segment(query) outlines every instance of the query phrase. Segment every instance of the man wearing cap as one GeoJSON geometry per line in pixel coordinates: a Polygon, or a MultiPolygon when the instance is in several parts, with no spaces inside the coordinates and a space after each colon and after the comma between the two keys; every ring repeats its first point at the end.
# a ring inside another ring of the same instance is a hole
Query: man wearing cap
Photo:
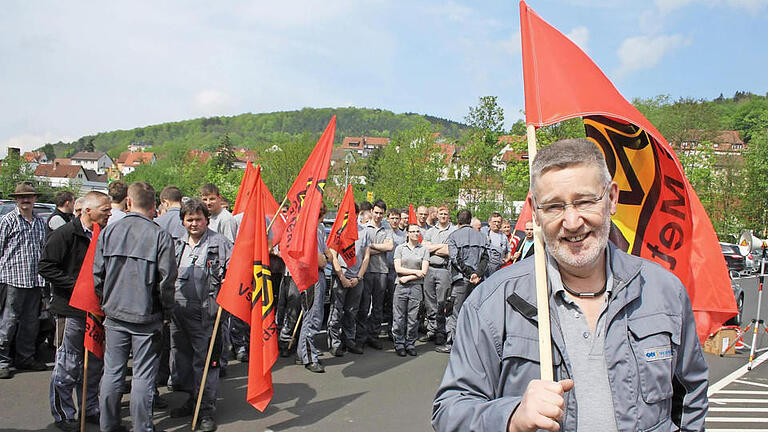
{"type": "Polygon", "coordinates": [[[34,187],[29,181],[17,184],[14,193],[9,195],[15,199],[17,207],[0,219],[0,283],[5,287],[6,296],[0,299],[0,303],[5,302],[4,308],[0,305],[3,312],[0,324],[0,379],[11,378],[10,368],[15,359],[16,369],[34,370],[38,371],[46,369],[46,365],[34,358],[36,348],[35,343],[39,327],[38,315],[40,307],[43,278],[38,275],[38,263],[45,241],[46,228],[44,220],[34,215],[33,210],[37,195],[34,187]],[[15,340],[15,353],[10,353],[10,345],[15,340]]]}

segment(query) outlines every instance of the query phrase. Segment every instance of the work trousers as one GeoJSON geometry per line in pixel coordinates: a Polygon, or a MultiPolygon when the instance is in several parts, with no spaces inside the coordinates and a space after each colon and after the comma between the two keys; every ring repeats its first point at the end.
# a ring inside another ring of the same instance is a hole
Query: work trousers
{"type": "Polygon", "coordinates": [[[105,345],[104,370],[100,390],[100,431],[109,432],[119,428],[121,419],[120,412],[121,391],[126,373],[129,354],[133,355],[131,392],[130,397],[130,411],[134,432],[150,432],[154,430],[152,420],[156,378],[158,372],[162,325],[160,321],[143,324],[137,324],[106,318],[105,323],[105,345]]]}
{"type": "Polygon", "coordinates": [[[446,295],[451,285],[451,275],[449,269],[430,266],[426,275],[424,283],[423,296],[425,304],[428,334],[434,335],[437,338],[445,339],[446,332],[445,319],[443,312],[443,308],[446,295]]]}
{"type": "MultiPolygon", "coordinates": [[[[216,314],[215,303],[211,298],[212,304],[204,306],[199,302],[188,301],[176,302],[170,328],[171,336],[171,355],[174,360],[174,383],[179,383],[173,388],[190,394],[186,403],[193,406],[198,394],[215,321],[216,314]]],[[[219,377],[218,361],[215,367],[209,367],[199,414],[204,417],[214,416],[219,377]]]]}
{"type": "Polygon", "coordinates": [[[328,323],[328,330],[330,342],[330,347],[338,349],[344,346],[354,346],[356,343],[356,321],[360,304],[363,288],[363,281],[361,280],[356,286],[349,288],[344,288],[339,279],[334,274],[331,301],[331,308],[328,323]]]}
{"type": "Polygon", "coordinates": [[[302,302],[303,318],[297,348],[297,354],[300,360],[305,364],[314,363],[318,362],[320,352],[317,348],[316,337],[317,333],[321,330],[324,316],[324,308],[326,289],[326,283],[324,271],[320,270],[318,280],[314,286],[309,288],[304,294],[313,298],[311,306],[307,309],[307,302],[302,302]]]}
{"type": "Polygon", "coordinates": [[[468,287],[470,286],[469,282],[462,278],[462,279],[455,281],[452,286],[452,291],[451,295],[454,299],[452,314],[446,318],[446,325],[447,343],[452,344],[455,333],[455,329],[459,313],[467,294],[468,287]]]}
{"type": "MultiPolygon", "coordinates": [[[[56,352],[55,363],[51,378],[49,400],[50,398],[51,412],[55,421],[74,420],[78,418],[77,413],[82,405],[82,385],[84,365],[84,339],[86,322],[85,318],[66,317],[63,321],[64,327],[60,345],[56,352]],[[77,405],[73,397],[76,393],[77,405]]],[[[103,365],[103,360],[88,351],[87,389],[85,399],[85,416],[99,415],[99,387],[102,375],[103,365]]]]}
{"type": "Polygon", "coordinates": [[[282,327],[279,334],[278,343],[285,349],[287,349],[293,335],[293,331],[296,325],[301,307],[301,296],[295,283],[290,275],[285,275],[282,282],[283,286],[281,290],[281,295],[283,296],[284,310],[282,322],[282,327]]]}
{"type": "Polygon", "coordinates": [[[41,301],[41,287],[23,288],[6,285],[7,290],[5,303],[0,324],[0,368],[9,368],[14,362],[18,365],[33,362],[36,351],[36,340],[39,328],[39,317],[41,301]],[[15,341],[15,354],[10,352],[10,344],[15,341]]]}
{"type": "Polygon", "coordinates": [[[392,330],[395,350],[415,348],[415,344],[418,334],[418,310],[423,297],[422,293],[423,288],[421,283],[403,285],[398,282],[394,288],[393,303],[393,315],[392,330]]]}
{"type": "Polygon", "coordinates": [[[387,280],[387,273],[375,273],[367,272],[364,276],[364,286],[357,318],[356,340],[358,345],[362,345],[368,340],[372,340],[378,338],[383,318],[383,306],[387,280]]]}

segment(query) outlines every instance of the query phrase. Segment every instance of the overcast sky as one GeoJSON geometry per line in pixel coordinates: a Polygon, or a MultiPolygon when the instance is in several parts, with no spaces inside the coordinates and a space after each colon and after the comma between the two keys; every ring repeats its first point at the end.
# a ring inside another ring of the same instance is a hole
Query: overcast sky
{"type": "MultiPolygon", "coordinates": [[[[0,158],[10,145],[28,150],[49,142],[70,141],[89,134],[207,116],[292,110],[304,107],[365,107],[423,113],[461,121],[480,95],[497,95],[509,125],[522,116],[523,96],[518,7],[515,1],[286,1],[280,2],[142,1],[122,2],[5,0],[0,21],[0,158]]],[[[765,94],[768,90],[768,0],[532,0],[528,3],[545,19],[585,49],[627,99],[665,94],[708,99],[742,90],[765,94]]]]}

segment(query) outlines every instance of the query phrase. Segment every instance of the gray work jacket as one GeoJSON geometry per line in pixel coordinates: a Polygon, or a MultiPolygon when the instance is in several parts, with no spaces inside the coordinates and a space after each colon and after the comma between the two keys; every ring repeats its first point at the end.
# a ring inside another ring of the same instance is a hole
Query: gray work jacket
{"type": "Polygon", "coordinates": [[[177,275],[177,264],[175,260],[174,247],[171,235],[148,218],[140,214],[131,212],[117,222],[106,227],[99,236],[94,261],[94,288],[106,317],[131,323],[144,324],[170,318],[173,308],[174,282],[177,275]]]}
{"type": "Polygon", "coordinates": [[[178,265],[178,275],[175,285],[175,302],[185,306],[189,303],[199,306],[217,306],[215,300],[220,288],[230,260],[233,244],[224,236],[208,228],[195,247],[189,246],[188,241],[189,237],[188,233],[175,240],[176,258],[178,265]],[[185,250],[190,255],[188,260],[182,260],[185,250]]]}
{"type": "MultiPolygon", "coordinates": [[[[625,253],[610,245],[611,262],[614,279],[613,293],[606,312],[605,359],[618,429],[622,431],[693,431],[703,430],[707,409],[708,368],[700,348],[690,303],[686,290],[677,278],[657,264],[625,253]]],[[[449,363],[433,404],[432,424],[437,431],[505,431],[509,418],[518,405],[530,381],[540,378],[534,267],[534,260],[525,260],[520,263],[500,270],[475,289],[463,305],[457,322],[455,340],[449,363]]],[[[562,336],[554,301],[550,295],[550,310],[555,380],[569,378],[572,370],[562,336]]],[[[577,431],[577,405],[572,391],[565,396],[565,416],[561,424],[562,431],[577,431]]],[[[582,386],[590,383],[575,383],[582,386]]]]}

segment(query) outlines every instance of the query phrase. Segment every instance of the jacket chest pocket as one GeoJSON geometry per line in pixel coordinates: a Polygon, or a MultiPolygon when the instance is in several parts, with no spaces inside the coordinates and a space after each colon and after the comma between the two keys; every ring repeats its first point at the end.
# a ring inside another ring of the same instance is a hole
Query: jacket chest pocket
{"type": "Polygon", "coordinates": [[[680,319],[666,314],[656,314],[628,320],[629,334],[629,339],[638,369],[640,388],[643,400],[649,404],[655,403],[669,399],[673,394],[672,382],[674,369],[673,364],[674,356],[680,343],[680,319]]]}
{"type": "MultiPolygon", "coordinates": [[[[501,376],[506,378],[500,383],[503,387],[499,394],[518,396],[522,396],[524,393],[530,380],[536,379],[540,379],[541,374],[540,369],[540,358],[538,340],[519,336],[507,336],[504,342],[502,353],[501,376]]],[[[562,366],[562,358],[553,346],[553,363],[556,371],[562,366]]]]}

